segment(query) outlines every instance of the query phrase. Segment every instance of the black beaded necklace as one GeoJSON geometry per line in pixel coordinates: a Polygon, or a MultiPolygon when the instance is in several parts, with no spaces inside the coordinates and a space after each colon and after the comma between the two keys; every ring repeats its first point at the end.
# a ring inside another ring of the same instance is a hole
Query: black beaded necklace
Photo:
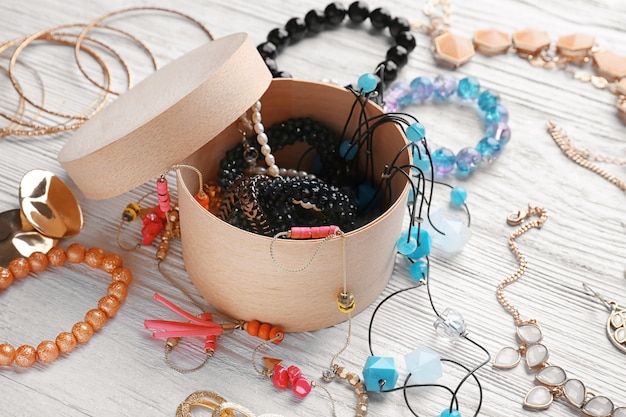
{"type": "Polygon", "coordinates": [[[291,74],[279,69],[275,60],[279,52],[289,45],[297,42],[308,36],[312,36],[323,31],[324,29],[337,27],[342,22],[347,14],[352,24],[359,25],[369,18],[372,28],[381,31],[387,28],[395,44],[387,50],[385,59],[376,66],[374,73],[385,83],[390,83],[396,79],[399,71],[408,61],[408,54],[416,48],[416,40],[410,32],[410,24],[408,20],[402,17],[392,17],[390,12],[385,8],[380,7],[370,11],[366,3],[359,1],[355,1],[347,8],[340,2],[329,3],[323,11],[317,9],[313,9],[306,13],[304,19],[296,17],[290,19],[283,28],[275,28],[268,33],[266,42],[259,44],[257,48],[274,78],[291,78],[291,74]]]}

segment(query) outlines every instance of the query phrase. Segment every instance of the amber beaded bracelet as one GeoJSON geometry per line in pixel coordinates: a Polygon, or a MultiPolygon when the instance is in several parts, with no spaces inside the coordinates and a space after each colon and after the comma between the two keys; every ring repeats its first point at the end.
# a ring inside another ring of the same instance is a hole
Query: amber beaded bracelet
{"type": "Polygon", "coordinates": [[[45,254],[41,252],[34,252],[27,258],[17,258],[12,260],[7,268],[0,267],[0,291],[4,290],[11,286],[14,280],[20,280],[28,276],[32,272],[38,273],[46,270],[48,266],[61,266],[68,262],[77,264],[84,262],[92,268],[100,268],[106,272],[111,274],[112,282],[107,289],[107,294],[99,300],[97,308],[89,310],[86,314],[83,321],[77,322],[72,328],[71,332],[61,332],[54,341],[48,340],[42,341],[36,348],[30,345],[23,345],[17,348],[8,343],[0,343],[0,366],[9,366],[14,362],[21,367],[30,367],[38,360],[43,363],[48,363],[54,361],[60,353],[68,353],[75,349],[77,343],[87,343],[94,333],[104,327],[108,318],[114,317],[117,313],[121,303],[125,300],[128,290],[127,286],[132,282],[133,276],[131,271],[123,266],[122,258],[116,254],[106,254],[102,249],[94,247],[87,250],[82,244],[74,243],[68,247],[66,251],[59,247],[54,247],[45,254]]]}

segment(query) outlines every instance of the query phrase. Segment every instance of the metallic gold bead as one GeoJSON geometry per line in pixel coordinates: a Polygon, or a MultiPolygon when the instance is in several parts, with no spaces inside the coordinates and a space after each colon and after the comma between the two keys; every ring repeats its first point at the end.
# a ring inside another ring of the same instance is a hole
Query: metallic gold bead
{"type": "Polygon", "coordinates": [[[339,296],[337,302],[340,311],[344,313],[348,313],[354,310],[355,306],[355,302],[353,294],[349,292],[342,292],[339,296]]]}
{"type": "Polygon", "coordinates": [[[338,377],[342,379],[346,379],[349,373],[347,369],[343,367],[338,367],[336,373],[338,377]]]}
{"type": "Polygon", "coordinates": [[[361,382],[360,378],[357,374],[351,373],[347,375],[347,381],[348,381],[350,385],[355,386],[361,382]]]}

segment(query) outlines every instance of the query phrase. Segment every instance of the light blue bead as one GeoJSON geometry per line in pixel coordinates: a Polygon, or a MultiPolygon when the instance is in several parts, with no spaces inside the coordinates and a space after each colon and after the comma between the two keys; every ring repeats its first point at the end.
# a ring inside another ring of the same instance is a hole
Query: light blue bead
{"type": "Polygon", "coordinates": [[[422,140],[425,136],[425,128],[420,122],[416,122],[409,125],[406,129],[406,135],[408,140],[412,142],[417,142],[422,140]]]}
{"type": "Polygon", "coordinates": [[[496,107],[488,111],[482,113],[482,117],[486,124],[490,124],[497,123],[501,121],[501,116],[498,105],[496,107]]]}
{"type": "Polygon", "coordinates": [[[454,153],[450,149],[444,148],[439,148],[433,152],[431,156],[435,174],[439,176],[444,176],[450,174],[454,169],[456,158],[454,153]]]}
{"type": "Polygon", "coordinates": [[[383,390],[388,390],[394,387],[397,381],[399,375],[396,369],[394,359],[391,357],[387,357],[369,356],[366,361],[363,371],[364,382],[367,392],[381,392],[381,383],[384,382],[383,390]]]}
{"type": "Polygon", "coordinates": [[[431,167],[431,162],[426,153],[422,151],[419,155],[416,152],[413,157],[413,164],[419,171],[414,173],[417,175],[421,174],[425,174],[429,172],[431,167]]]}
{"type": "Polygon", "coordinates": [[[455,409],[454,408],[451,412],[449,408],[444,410],[443,410],[439,417],[461,417],[461,415],[459,411],[455,409]]]}
{"type": "Polygon", "coordinates": [[[456,160],[457,174],[461,176],[466,176],[470,174],[475,171],[478,167],[481,161],[482,157],[480,153],[474,148],[470,147],[466,147],[459,151],[457,155],[456,160]]]}
{"type": "Polygon", "coordinates": [[[415,261],[411,266],[410,269],[411,278],[416,281],[419,281],[427,278],[428,274],[428,264],[424,261],[415,261]]]}
{"type": "Polygon", "coordinates": [[[478,105],[480,109],[484,112],[488,112],[492,110],[497,108],[500,98],[498,94],[490,91],[491,90],[486,90],[479,94],[478,101],[478,105]]]}
{"type": "Polygon", "coordinates": [[[426,346],[422,346],[414,351],[405,355],[406,370],[411,374],[410,381],[416,384],[430,384],[434,383],[443,376],[441,361],[439,354],[426,346]]]}
{"type": "Polygon", "coordinates": [[[425,77],[418,77],[411,81],[410,87],[412,91],[412,96],[415,101],[418,102],[424,101],[431,97],[433,90],[433,83],[429,78],[425,77]]]}
{"type": "Polygon", "coordinates": [[[440,75],[435,78],[433,83],[434,91],[435,98],[440,99],[447,99],[452,96],[455,92],[457,87],[457,82],[455,77],[450,75],[440,75]]]}
{"type": "Polygon", "coordinates": [[[375,74],[367,73],[361,75],[358,79],[357,84],[359,89],[364,93],[369,93],[375,90],[378,84],[378,78],[375,74]]]}
{"type": "Polygon", "coordinates": [[[413,237],[408,237],[408,233],[404,233],[397,241],[396,246],[397,251],[401,254],[406,256],[414,252],[417,248],[417,240],[413,237]]]}
{"type": "Polygon", "coordinates": [[[423,228],[420,228],[418,236],[417,227],[413,227],[412,232],[412,237],[414,237],[417,242],[417,248],[411,253],[407,255],[410,258],[415,260],[427,256],[431,253],[432,245],[432,239],[428,231],[423,228]]]}
{"type": "Polygon", "coordinates": [[[349,161],[353,160],[356,156],[358,151],[358,145],[355,143],[350,143],[350,141],[345,140],[347,141],[343,141],[340,145],[339,152],[341,157],[349,161]]]}
{"type": "Polygon", "coordinates": [[[486,137],[481,139],[476,146],[476,149],[480,154],[483,160],[490,163],[499,157],[502,151],[502,145],[494,138],[490,137],[486,137]]]}
{"type": "Polygon", "coordinates": [[[451,204],[454,206],[460,206],[464,204],[467,199],[467,192],[465,188],[458,186],[453,188],[450,192],[451,204]]]}
{"type": "Polygon", "coordinates": [[[460,99],[466,101],[472,101],[478,97],[480,90],[480,86],[479,82],[476,78],[472,77],[467,77],[460,80],[457,87],[457,94],[460,99]]]}
{"type": "Polygon", "coordinates": [[[485,133],[487,137],[491,137],[496,139],[502,146],[506,145],[509,141],[511,137],[511,131],[509,127],[505,123],[499,122],[501,123],[492,124],[488,125],[485,133]]]}

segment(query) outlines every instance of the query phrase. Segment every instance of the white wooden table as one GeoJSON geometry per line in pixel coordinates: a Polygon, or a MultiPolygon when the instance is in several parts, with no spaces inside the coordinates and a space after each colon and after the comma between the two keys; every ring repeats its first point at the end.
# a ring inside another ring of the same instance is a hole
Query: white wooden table
{"type": "MultiPolygon", "coordinates": [[[[624,193],[613,185],[567,160],[546,132],[545,121],[551,118],[568,131],[578,145],[615,157],[625,156],[625,128],[616,117],[613,95],[571,79],[565,73],[535,68],[512,55],[490,59],[480,55],[453,73],[459,77],[473,74],[485,87],[498,91],[509,112],[513,138],[496,164],[479,170],[462,184],[469,190],[473,237],[461,255],[453,257],[432,254],[432,292],[439,309],[449,306],[461,311],[469,324],[470,335],[495,355],[501,346],[515,344],[513,321],[495,299],[495,285],[518,267],[507,247],[507,214],[533,204],[548,208],[550,217],[544,228],[519,240],[529,263],[528,275],[506,292],[525,318],[536,318],[543,328],[552,363],[560,365],[599,395],[607,395],[620,405],[626,405],[626,357],[605,338],[606,309],[581,290],[584,281],[607,297],[626,304],[624,193]]],[[[87,344],[49,365],[38,364],[29,369],[5,368],[0,371],[0,416],[107,416],[112,415],[173,416],[178,404],[194,390],[210,389],[259,413],[314,416],[331,414],[330,401],[317,391],[301,402],[288,392],[280,392],[253,371],[249,358],[257,342],[243,334],[223,339],[217,354],[203,370],[182,376],[163,363],[163,341],[150,339],[142,320],[168,314],[150,297],[156,291],[185,306],[186,300],[157,273],[151,248],[122,254],[136,275],[127,300],[116,317],[87,344]]],[[[554,41],[558,36],[581,31],[595,35],[602,46],[626,56],[626,4],[620,0],[478,1],[454,3],[453,31],[470,38],[477,28],[495,27],[510,32],[528,27],[547,30],[554,41]]],[[[87,277],[70,269],[67,274],[50,274],[15,285],[0,295],[0,342],[35,344],[73,325],[104,294],[104,276],[87,277]]],[[[387,50],[388,36],[375,36],[344,26],[287,48],[278,59],[279,67],[305,79],[333,78],[345,85],[373,68],[387,50]]],[[[423,289],[402,295],[381,310],[374,333],[375,353],[398,358],[424,344],[469,366],[479,363],[479,353],[463,341],[453,345],[437,338],[432,327],[433,316],[423,289]]],[[[313,1],[205,2],[163,0],[157,5],[188,13],[207,25],[217,37],[246,30],[256,43],[263,41],[269,30],[326,3],[313,1]]],[[[5,2],[0,7],[0,41],[5,41],[60,24],[88,22],[102,14],[130,6],[150,5],[143,1],[53,1],[5,2]]],[[[26,170],[48,169],[67,179],[55,156],[71,133],[40,138],[8,137],[0,140],[0,211],[18,208],[18,183],[26,170]]],[[[113,19],[110,24],[132,33],[152,48],[162,64],[207,41],[201,31],[182,20],[154,12],[113,19]]],[[[42,46],[27,49],[22,58],[44,76],[50,107],[70,112],[87,103],[71,48],[42,46]]],[[[345,324],[313,332],[289,335],[282,345],[267,354],[300,366],[304,373],[316,378],[345,340],[345,324]]],[[[533,376],[520,367],[502,372],[488,365],[477,373],[484,387],[483,415],[535,415],[520,406],[526,391],[534,385],[533,376]]],[[[116,252],[115,231],[122,208],[151,188],[146,185],[130,193],[106,201],[91,201],[78,194],[85,216],[85,228],[73,241],[116,252]]],[[[440,112],[427,106],[409,109],[426,125],[431,142],[459,149],[479,140],[483,128],[474,116],[451,105],[440,112]]],[[[352,344],[340,362],[352,370],[360,371],[367,356],[367,327],[374,305],[354,319],[352,344]]],[[[398,79],[408,81],[418,75],[432,76],[449,71],[435,66],[426,36],[418,34],[419,45],[398,79]]],[[[408,392],[416,413],[426,416],[437,416],[447,405],[450,397],[442,390],[424,388],[408,392]]],[[[409,416],[401,393],[370,395],[370,416],[409,416]]],[[[150,63],[137,46],[117,40],[138,81],[150,72],[150,63]]],[[[329,384],[339,416],[353,415],[356,398],[345,384],[329,384]]],[[[370,7],[386,6],[395,14],[422,21],[421,2],[379,0],[370,7]]],[[[412,284],[405,264],[400,261],[383,296],[412,284]]],[[[473,415],[478,391],[472,381],[459,395],[462,416],[473,415]]],[[[4,74],[0,76],[0,105],[3,111],[14,111],[17,101],[4,74]]],[[[181,261],[179,245],[174,245],[167,268],[192,291],[181,261]]],[[[541,415],[564,416],[579,414],[560,400],[541,415]]],[[[454,387],[461,373],[446,365],[442,382],[454,387]]],[[[182,351],[181,361],[194,359],[198,342],[182,351]]],[[[125,79],[115,67],[114,87],[122,89],[125,79]]],[[[607,166],[617,176],[626,178],[623,166],[607,166]]],[[[28,90],[37,95],[37,83],[31,80],[28,90]]]]}

